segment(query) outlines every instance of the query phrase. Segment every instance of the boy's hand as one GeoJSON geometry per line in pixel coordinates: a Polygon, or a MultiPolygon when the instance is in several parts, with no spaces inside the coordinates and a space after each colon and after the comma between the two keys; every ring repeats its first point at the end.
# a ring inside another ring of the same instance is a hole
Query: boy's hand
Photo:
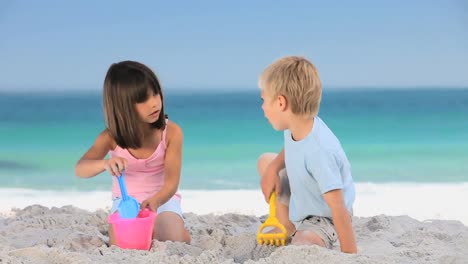
{"type": "Polygon", "coordinates": [[[266,169],[265,173],[262,177],[261,180],[261,188],[266,202],[269,203],[269,199],[271,195],[271,194],[275,189],[277,196],[279,196],[281,191],[281,187],[280,178],[278,173],[275,169],[270,166],[269,165],[266,169]]]}
{"type": "Polygon", "coordinates": [[[125,158],[119,157],[113,157],[105,161],[104,164],[105,170],[106,170],[113,176],[118,176],[126,169],[127,165],[127,161],[125,158]]]}

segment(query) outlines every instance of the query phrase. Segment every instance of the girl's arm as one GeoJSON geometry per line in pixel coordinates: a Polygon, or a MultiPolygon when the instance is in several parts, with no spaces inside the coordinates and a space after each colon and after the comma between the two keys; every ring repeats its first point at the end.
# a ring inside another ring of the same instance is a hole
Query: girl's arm
{"type": "Polygon", "coordinates": [[[150,198],[142,202],[141,208],[149,207],[152,211],[156,211],[159,206],[165,203],[176,193],[179,184],[181,171],[182,157],[183,134],[182,130],[176,123],[171,122],[167,124],[167,145],[164,164],[165,170],[165,177],[164,184],[161,190],[154,195],[150,198]]]}
{"type": "Polygon", "coordinates": [[[328,192],[323,195],[326,202],[331,210],[333,222],[340,242],[341,251],[347,253],[357,253],[357,249],[353,230],[351,222],[351,217],[349,214],[343,201],[342,189],[337,189],[328,192]]]}
{"type": "Polygon", "coordinates": [[[107,130],[104,130],[96,139],[94,143],[84,155],[80,159],[77,163],[75,167],[75,173],[78,177],[87,178],[93,177],[102,172],[106,169],[107,162],[108,161],[104,159],[107,153],[112,149],[113,141],[107,130]]]}

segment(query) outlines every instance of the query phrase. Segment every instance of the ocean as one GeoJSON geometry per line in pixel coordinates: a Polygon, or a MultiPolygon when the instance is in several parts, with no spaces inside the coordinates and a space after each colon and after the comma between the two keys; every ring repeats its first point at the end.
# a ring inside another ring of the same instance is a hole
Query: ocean
{"type": "MultiPolygon", "coordinates": [[[[354,180],[358,183],[367,184],[459,183],[468,182],[468,89],[421,89],[371,89],[325,90],[319,115],[338,137],[350,161],[354,180]]],[[[100,131],[104,129],[100,92],[60,93],[0,93],[0,188],[15,189],[89,191],[108,191],[112,177],[105,173],[91,179],[80,179],[74,176],[74,166],[77,161],[91,145],[100,131]]],[[[259,181],[256,169],[256,158],[264,152],[278,152],[282,147],[282,132],[274,131],[263,116],[259,91],[253,88],[249,91],[229,92],[165,92],[165,110],[171,120],[179,124],[184,132],[183,165],[180,188],[186,190],[218,190],[259,189],[259,181]]]]}

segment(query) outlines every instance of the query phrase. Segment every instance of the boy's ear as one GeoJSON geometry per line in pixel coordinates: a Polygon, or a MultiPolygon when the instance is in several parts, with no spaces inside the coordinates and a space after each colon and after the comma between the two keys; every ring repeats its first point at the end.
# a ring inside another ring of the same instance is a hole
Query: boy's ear
{"type": "Polygon", "coordinates": [[[279,107],[281,111],[285,111],[287,108],[287,101],[285,97],[281,95],[279,95],[277,99],[279,107]]]}

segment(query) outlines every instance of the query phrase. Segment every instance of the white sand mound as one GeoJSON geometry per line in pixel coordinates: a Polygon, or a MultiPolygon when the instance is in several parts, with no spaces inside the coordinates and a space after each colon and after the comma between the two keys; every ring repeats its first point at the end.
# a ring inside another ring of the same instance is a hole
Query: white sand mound
{"type": "Polygon", "coordinates": [[[255,233],[260,223],[259,217],[236,214],[227,214],[219,216],[207,215],[185,214],[186,224],[192,236],[192,244],[153,241],[153,245],[150,251],[126,250],[113,246],[107,248],[107,221],[108,211],[102,210],[91,212],[70,206],[50,209],[39,205],[33,205],[0,217],[0,263],[201,263],[381,263],[468,263],[468,228],[458,221],[439,220],[420,222],[407,216],[391,217],[383,215],[361,218],[355,217],[353,221],[360,254],[352,255],[340,253],[338,244],[332,251],[315,246],[294,246],[278,247],[260,246],[255,243],[255,233]]]}

